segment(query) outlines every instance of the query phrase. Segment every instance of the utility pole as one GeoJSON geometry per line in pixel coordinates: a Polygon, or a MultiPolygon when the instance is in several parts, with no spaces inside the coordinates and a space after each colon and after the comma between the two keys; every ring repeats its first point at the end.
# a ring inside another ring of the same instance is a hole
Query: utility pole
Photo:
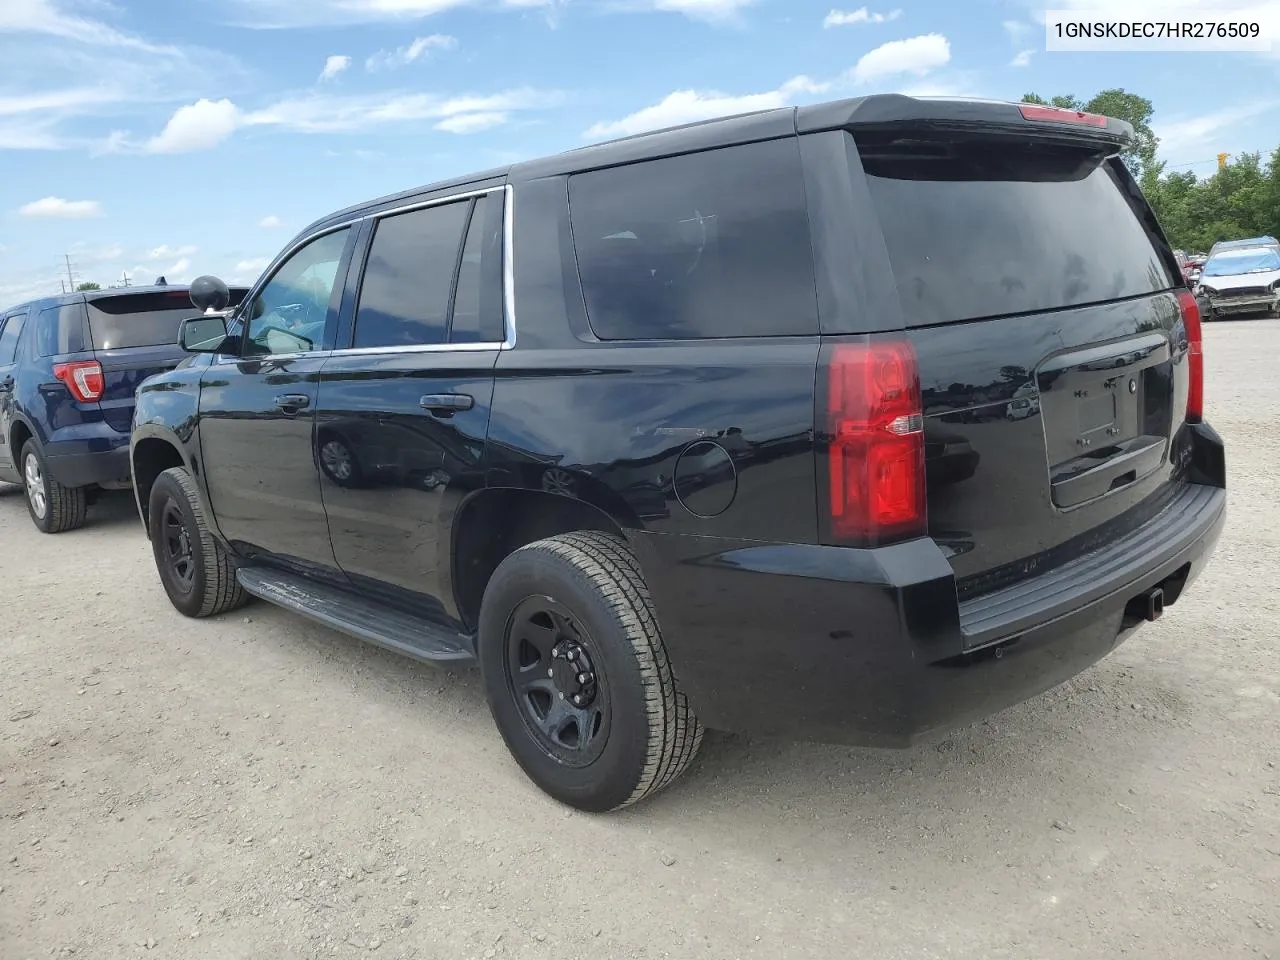
{"type": "Polygon", "coordinates": [[[68,281],[70,290],[74,292],[75,286],[75,282],[69,257],[69,254],[64,254],[64,258],[66,265],[68,281]]]}

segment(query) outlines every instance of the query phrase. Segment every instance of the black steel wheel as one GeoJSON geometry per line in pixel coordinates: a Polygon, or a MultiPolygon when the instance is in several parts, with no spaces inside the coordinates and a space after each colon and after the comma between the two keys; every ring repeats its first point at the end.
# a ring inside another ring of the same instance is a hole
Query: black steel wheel
{"type": "Polygon", "coordinates": [[[237,608],[247,602],[247,596],[237,582],[231,559],[209,528],[199,490],[184,468],[172,468],[161,473],[152,487],[148,505],[149,530],[158,574],[172,605],[187,617],[203,618],[237,608]]]}
{"type": "Polygon", "coordinates": [[[165,502],[161,524],[160,535],[162,542],[167,578],[181,593],[189,594],[194,587],[196,572],[196,563],[194,549],[186,524],[186,519],[176,501],[170,499],[165,502]]]}
{"type": "Polygon", "coordinates": [[[478,651],[488,702],[501,735],[521,768],[547,794],[584,811],[603,812],[639,801],[671,784],[689,765],[702,739],[701,727],[672,670],[646,585],[634,556],[620,539],[597,532],[579,532],[545,539],[518,549],[501,563],[487,584],[481,608],[478,651]]]}
{"type": "Polygon", "coordinates": [[[510,693],[519,705],[530,734],[550,756],[569,767],[584,767],[600,758],[609,736],[609,689],[588,631],[563,604],[546,596],[533,596],[518,605],[508,620],[506,636],[506,677],[510,693]]]}

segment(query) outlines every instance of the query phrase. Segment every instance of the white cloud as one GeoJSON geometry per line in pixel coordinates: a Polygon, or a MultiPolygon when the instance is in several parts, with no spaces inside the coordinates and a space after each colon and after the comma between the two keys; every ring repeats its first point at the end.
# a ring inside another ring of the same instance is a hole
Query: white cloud
{"type": "Polygon", "coordinates": [[[90,219],[104,216],[105,211],[100,201],[86,200],[73,201],[54,196],[50,196],[24,205],[18,211],[19,216],[31,219],[90,219]]]}
{"type": "Polygon", "coordinates": [[[934,33],[907,39],[892,41],[876,48],[861,57],[851,73],[857,83],[868,83],[895,76],[907,75],[922,76],[939,67],[944,66],[950,61],[950,45],[946,37],[940,34],[934,33]]]}
{"type": "Polygon", "coordinates": [[[1005,20],[1001,25],[1012,42],[1019,42],[1030,33],[1032,29],[1031,25],[1019,20],[1005,20]]]}
{"type": "Polygon", "coordinates": [[[755,4],[758,0],[648,0],[648,6],[656,11],[680,13],[692,19],[719,21],[731,19],[743,10],[755,4]]]}
{"type": "Polygon", "coordinates": [[[166,245],[162,245],[153,249],[146,254],[145,259],[149,262],[189,257],[198,251],[197,247],[188,245],[177,248],[166,245]]]}
{"type": "Polygon", "coordinates": [[[867,23],[880,24],[898,19],[902,13],[902,9],[893,9],[886,13],[872,12],[866,6],[853,11],[841,11],[833,8],[825,18],[823,24],[824,28],[829,28],[867,23]]]}
{"type": "Polygon", "coordinates": [[[283,226],[283,220],[278,216],[274,215],[270,215],[263,218],[259,223],[259,227],[263,229],[277,229],[283,226]]]}
{"type": "MultiPolygon", "coordinates": [[[[559,13],[570,6],[570,0],[231,0],[231,5],[241,13],[235,21],[244,26],[264,29],[306,26],[417,20],[460,8],[473,7],[492,10],[543,13],[553,25],[559,13]]],[[[677,13],[693,19],[715,22],[730,21],[743,10],[756,4],[761,0],[602,0],[596,5],[604,10],[677,13]]]]}
{"type": "Polygon", "coordinates": [[[245,285],[253,283],[272,262],[270,257],[244,259],[236,263],[231,270],[229,276],[225,278],[228,283],[245,285]]]}
{"type": "Polygon", "coordinates": [[[178,109],[162,132],[144,146],[151,153],[172,153],[213,148],[241,128],[276,128],[296,133],[345,133],[424,121],[437,121],[437,129],[453,133],[473,132],[505,122],[512,113],[556,106],[563,98],[555,92],[518,89],[495,94],[446,97],[429,93],[407,93],[345,96],[314,94],[282,100],[257,110],[245,110],[228,100],[202,100],[178,109]]]}
{"type": "Polygon", "coordinates": [[[822,93],[830,88],[830,84],[818,83],[807,77],[795,77],[774,91],[736,96],[714,91],[681,90],[673,92],[657,104],[645,108],[616,121],[600,122],[591,127],[584,135],[591,139],[624,136],[718,117],[787,106],[803,96],[822,93]]]}
{"type": "Polygon", "coordinates": [[[72,244],[70,250],[73,261],[80,262],[108,263],[119,260],[124,254],[124,248],[119,244],[109,244],[102,246],[93,246],[81,241],[72,244]]]}
{"type": "Polygon", "coordinates": [[[1035,51],[1031,49],[1019,51],[1010,62],[1010,66],[1015,67],[1027,67],[1031,64],[1031,59],[1035,51]]]}
{"type": "Polygon", "coordinates": [[[450,50],[458,47],[458,40],[452,36],[440,34],[433,34],[428,36],[416,38],[408,45],[389,51],[380,51],[367,59],[366,68],[370,71],[395,68],[408,65],[426,57],[434,50],[450,50]]]}
{"type": "Polygon", "coordinates": [[[1235,107],[1216,110],[1208,114],[1197,116],[1185,116],[1153,124],[1154,133],[1160,138],[1160,151],[1162,155],[1177,158],[1197,152],[1215,152],[1220,148],[1224,134],[1240,125],[1271,113],[1280,111],[1280,99],[1271,98],[1235,107]]]}
{"type": "Polygon", "coordinates": [[[0,149],[53,150],[77,147],[98,155],[130,149],[128,132],[120,118],[140,114],[158,104],[173,104],[196,98],[211,80],[223,86],[241,85],[245,72],[233,55],[161,45],[119,30],[90,16],[95,10],[119,11],[109,0],[0,0],[0,62],[4,63],[0,95],[0,149]],[[106,123],[115,124],[109,137],[102,130],[106,123]]]}
{"type": "Polygon", "coordinates": [[[228,99],[216,100],[201,99],[195,103],[181,107],[172,116],[161,133],[146,143],[145,150],[150,153],[180,153],[208,149],[218,145],[233,133],[241,123],[242,118],[238,107],[228,99]]]}
{"type": "Polygon", "coordinates": [[[0,7],[0,33],[41,34],[92,45],[126,47],[152,53],[161,52],[173,52],[173,48],[158,46],[94,20],[60,12],[52,0],[4,0],[0,7]]]}
{"type": "Polygon", "coordinates": [[[505,124],[510,117],[507,113],[499,111],[464,113],[445,118],[436,124],[435,128],[442,131],[458,134],[464,134],[475,133],[505,124]]]}
{"type": "Polygon", "coordinates": [[[332,55],[327,58],[319,78],[321,82],[329,81],[334,79],[348,69],[353,59],[349,56],[343,55],[332,55]]]}

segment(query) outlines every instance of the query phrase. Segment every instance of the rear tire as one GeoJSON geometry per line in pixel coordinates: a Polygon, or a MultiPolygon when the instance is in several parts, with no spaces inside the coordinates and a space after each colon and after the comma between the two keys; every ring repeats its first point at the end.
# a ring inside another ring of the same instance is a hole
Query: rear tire
{"type": "Polygon", "coordinates": [[[647,587],[630,549],[616,538],[596,532],[580,532],[537,541],[514,552],[499,565],[485,591],[480,615],[479,658],[490,708],[500,732],[517,763],[537,786],[559,801],[589,812],[604,812],[632,804],[666,787],[686,769],[699,747],[704,732],[672,671],[647,587]]]}
{"type": "Polygon", "coordinates": [[[156,566],[162,583],[173,606],[184,615],[193,618],[205,618],[239,608],[247,602],[248,597],[238,583],[231,558],[210,531],[199,490],[185,468],[176,467],[163,471],[153,484],[148,505],[148,523],[156,566]]]}
{"type": "Polygon", "coordinates": [[[46,461],[34,439],[29,439],[24,446],[20,457],[29,514],[37,529],[46,534],[56,534],[80,528],[84,525],[87,514],[87,488],[64,487],[49,474],[46,461]]]}

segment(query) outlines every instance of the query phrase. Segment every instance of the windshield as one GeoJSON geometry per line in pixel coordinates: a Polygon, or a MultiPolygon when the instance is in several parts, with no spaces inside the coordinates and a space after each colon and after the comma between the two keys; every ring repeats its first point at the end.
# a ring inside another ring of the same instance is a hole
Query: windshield
{"type": "Polygon", "coordinates": [[[1233,251],[1216,255],[1207,262],[1203,271],[1204,277],[1232,276],[1250,273],[1280,271],[1280,250],[1272,248],[1257,248],[1233,251]]]}

